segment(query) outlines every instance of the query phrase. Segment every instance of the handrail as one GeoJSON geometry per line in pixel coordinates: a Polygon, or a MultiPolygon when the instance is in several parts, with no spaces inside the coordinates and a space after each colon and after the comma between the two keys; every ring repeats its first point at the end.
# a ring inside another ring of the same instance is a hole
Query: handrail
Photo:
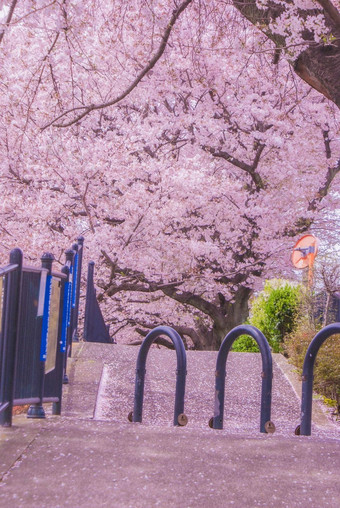
{"type": "Polygon", "coordinates": [[[9,407],[10,403],[8,400],[7,402],[3,403],[0,404],[0,413],[9,407]]]}
{"type": "Polygon", "coordinates": [[[253,326],[247,325],[240,325],[231,330],[226,336],[221,344],[216,363],[215,396],[214,417],[210,420],[209,425],[215,429],[223,429],[225,389],[226,363],[229,352],[234,341],[241,335],[248,335],[255,339],[260,349],[262,360],[262,380],[261,403],[260,432],[265,433],[271,433],[275,431],[275,425],[270,421],[271,412],[272,377],[273,376],[271,351],[267,340],[261,331],[253,326]]]}
{"type": "Polygon", "coordinates": [[[39,273],[46,272],[47,274],[47,269],[40,267],[36,267],[28,265],[24,265],[22,268],[23,272],[28,273],[39,273]]]}
{"type": "Polygon", "coordinates": [[[16,264],[10,264],[4,267],[0,268],[0,277],[5,275],[14,271],[18,268],[18,265],[16,264]]]}
{"type": "Polygon", "coordinates": [[[327,338],[335,334],[340,334],[340,323],[334,323],[326,326],[316,334],[309,346],[306,353],[303,366],[302,381],[301,417],[301,424],[295,429],[295,434],[308,436],[311,435],[312,400],[313,396],[313,384],[314,376],[313,374],[315,361],[318,351],[327,338]]]}
{"type": "Polygon", "coordinates": [[[152,344],[160,335],[166,335],[173,342],[176,352],[177,357],[176,388],[174,414],[174,426],[184,426],[187,422],[187,418],[184,412],[184,402],[186,373],[186,354],[183,342],[179,334],[173,329],[167,326],[159,326],[152,330],[145,338],[140,348],[137,360],[135,385],[134,406],[133,413],[129,415],[129,419],[133,422],[142,422],[143,400],[144,392],[145,370],[147,355],[152,344]]]}
{"type": "MultiPolygon", "coordinates": [[[[25,273],[39,273],[46,272],[47,274],[47,269],[42,267],[27,266],[23,266],[21,270],[25,273]]],[[[67,277],[64,273],[56,271],[52,271],[51,275],[54,277],[65,280],[67,279],[67,277]]],[[[1,276],[1,271],[0,274],[1,276]]]]}

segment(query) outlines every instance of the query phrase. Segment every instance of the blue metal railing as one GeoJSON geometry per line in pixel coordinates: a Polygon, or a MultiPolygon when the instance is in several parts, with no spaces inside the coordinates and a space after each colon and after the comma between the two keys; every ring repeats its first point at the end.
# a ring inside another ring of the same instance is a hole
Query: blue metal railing
{"type": "Polygon", "coordinates": [[[10,426],[12,421],[12,411],[13,405],[31,404],[28,413],[29,418],[45,418],[45,413],[42,404],[46,402],[53,402],[52,414],[61,414],[62,385],[66,377],[67,354],[71,348],[71,343],[76,333],[78,321],[80,275],[83,240],[82,236],[78,241],[81,247],[78,253],[78,273],[72,302],[72,280],[70,276],[73,270],[74,251],[71,258],[66,255],[66,264],[60,273],[52,271],[53,256],[47,253],[42,256],[42,268],[22,267],[23,254],[19,249],[15,249],[10,253],[10,266],[0,269],[1,306],[0,311],[0,425],[10,426]]]}
{"type": "Polygon", "coordinates": [[[260,426],[260,432],[265,433],[269,432],[271,433],[275,431],[275,425],[270,421],[271,413],[272,381],[273,376],[271,351],[267,340],[260,330],[252,326],[246,325],[242,325],[236,327],[228,333],[222,343],[217,357],[215,379],[215,394],[214,415],[208,424],[215,429],[223,429],[225,389],[226,363],[229,352],[234,341],[241,335],[248,335],[255,339],[260,349],[262,360],[262,375],[261,407],[260,426]]]}
{"type": "Polygon", "coordinates": [[[78,327],[79,301],[80,297],[80,287],[82,268],[83,250],[84,238],[80,236],[77,243],[72,246],[75,253],[73,263],[73,274],[72,297],[72,341],[79,342],[78,327]]]}

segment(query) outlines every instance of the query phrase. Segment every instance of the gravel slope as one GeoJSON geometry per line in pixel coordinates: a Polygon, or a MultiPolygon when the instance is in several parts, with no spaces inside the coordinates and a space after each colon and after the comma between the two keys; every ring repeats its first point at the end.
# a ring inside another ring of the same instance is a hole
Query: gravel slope
{"type": "MultiPolygon", "coordinates": [[[[254,435],[259,433],[261,376],[262,369],[260,353],[229,353],[227,364],[224,428],[221,432],[246,435],[254,435]]],[[[133,402],[136,358],[139,349],[131,346],[115,346],[113,357],[106,356],[96,406],[95,419],[122,422],[126,421],[128,413],[133,409],[133,402]]],[[[158,425],[172,426],[175,388],[176,358],[175,352],[162,348],[152,347],[147,359],[143,414],[143,425],[158,425]]],[[[213,416],[216,352],[187,351],[187,371],[185,412],[189,419],[188,427],[199,428],[206,428],[210,417],[213,416]]],[[[289,380],[273,358],[272,420],[276,427],[276,434],[294,436],[294,431],[300,420],[300,399],[289,380]]],[[[325,435],[340,438],[340,428],[325,419],[322,426],[313,425],[312,434],[319,436],[325,435]]]]}

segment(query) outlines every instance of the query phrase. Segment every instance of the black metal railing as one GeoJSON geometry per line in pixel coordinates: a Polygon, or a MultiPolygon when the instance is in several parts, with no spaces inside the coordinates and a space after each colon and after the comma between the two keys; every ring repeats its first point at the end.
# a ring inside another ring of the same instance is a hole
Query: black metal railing
{"type": "Polygon", "coordinates": [[[72,340],[77,340],[77,334],[80,288],[80,277],[84,239],[80,237],[77,244],[78,248],[66,252],[66,264],[59,273],[52,270],[53,254],[45,253],[41,258],[42,264],[41,268],[22,266],[22,253],[19,248],[12,251],[10,257],[10,265],[0,270],[1,290],[0,317],[1,326],[0,338],[0,425],[10,426],[12,421],[12,411],[13,405],[31,404],[27,416],[31,418],[45,418],[43,402],[53,402],[52,414],[61,414],[62,384],[67,382],[66,370],[67,358],[71,351],[72,340]]]}
{"type": "Polygon", "coordinates": [[[167,326],[159,326],[152,330],[145,338],[140,348],[137,360],[136,369],[134,404],[134,408],[133,412],[129,414],[129,420],[133,422],[142,422],[143,403],[144,393],[144,384],[146,371],[145,367],[148,353],[151,346],[161,334],[167,336],[172,342],[176,351],[177,360],[176,381],[174,416],[173,424],[176,426],[185,426],[188,420],[184,412],[184,407],[185,385],[187,371],[186,370],[186,354],[183,342],[179,334],[173,329],[167,326]]]}
{"type": "Polygon", "coordinates": [[[340,334],[340,323],[334,323],[328,325],[318,332],[308,347],[305,357],[303,366],[302,381],[301,417],[301,424],[296,428],[295,433],[298,435],[302,435],[307,436],[311,435],[312,403],[313,396],[314,366],[317,354],[320,348],[327,338],[335,334],[340,334]]]}
{"type": "Polygon", "coordinates": [[[272,383],[273,372],[271,351],[267,340],[260,330],[252,326],[246,325],[242,325],[234,328],[227,334],[221,345],[216,362],[214,415],[209,422],[209,426],[215,429],[223,429],[225,391],[226,363],[228,355],[234,341],[241,335],[248,335],[255,339],[259,347],[262,358],[262,371],[261,375],[262,379],[261,402],[260,427],[260,432],[265,433],[273,433],[275,430],[275,425],[270,421],[271,413],[272,383]]]}

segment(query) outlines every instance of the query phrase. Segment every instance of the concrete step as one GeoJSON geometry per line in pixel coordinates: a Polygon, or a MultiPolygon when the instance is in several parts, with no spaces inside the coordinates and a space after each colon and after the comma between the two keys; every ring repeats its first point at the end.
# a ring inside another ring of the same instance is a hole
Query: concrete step
{"type": "Polygon", "coordinates": [[[27,508],[39,506],[51,508],[78,507],[82,508],[105,507],[141,508],[164,507],[204,508],[212,506],[256,507],[310,507],[327,508],[340,506],[340,441],[338,428],[331,424],[322,411],[320,421],[314,422],[312,437],[292,435],[299,418],[299,398],[293,387],[294,382],[283,371],[291,375],[291,367],[276,356],[274,368],[273,417],[278,430],[273,435],[259,433],[259,395],[261,364],[259,355],[232,354],[228,360],[225,428],[221,431],[210,429],[206,423],[213,412],[214,378],[216,353],[188,352],[186,411],[190,421],[186,427],[172,426],[174,396],[175,352],[154,347],[148,359],[143,423],[128,423],[127,416],[133,405],[135,363],[138,349],[130,346],[91,344],[80,343],[74,346],[74,356],[69,363],[70,384],[65,386],[62,417],[48,415],[47,420],[28,420],[22,415],[14,417],[14,427],[0,430],[0,507],[27,508]]]}
{"type": "MultiPolygon", "coordinates": [[[[209,429],[155,426],[61,417],[37,424],[35,437],[30,439],[21,454],[6,472],[0,484],[0,507],[31,508],[38,506],[53,508],[71,507],[90,508],[96,507],[149,508],[155,507],[180,508],[204,508],[212,506],[256,507],[300,507],[337,508],[340,504],[339,470],[340,466],[340,440],[329,439],[261,435],[246,438],[209,429]]],[[[18,422],[12,433],[18,441],[32,426],[32,422],[18,422]]],[[[12,434],[7,429],[5,435],[12,434]]]]}

